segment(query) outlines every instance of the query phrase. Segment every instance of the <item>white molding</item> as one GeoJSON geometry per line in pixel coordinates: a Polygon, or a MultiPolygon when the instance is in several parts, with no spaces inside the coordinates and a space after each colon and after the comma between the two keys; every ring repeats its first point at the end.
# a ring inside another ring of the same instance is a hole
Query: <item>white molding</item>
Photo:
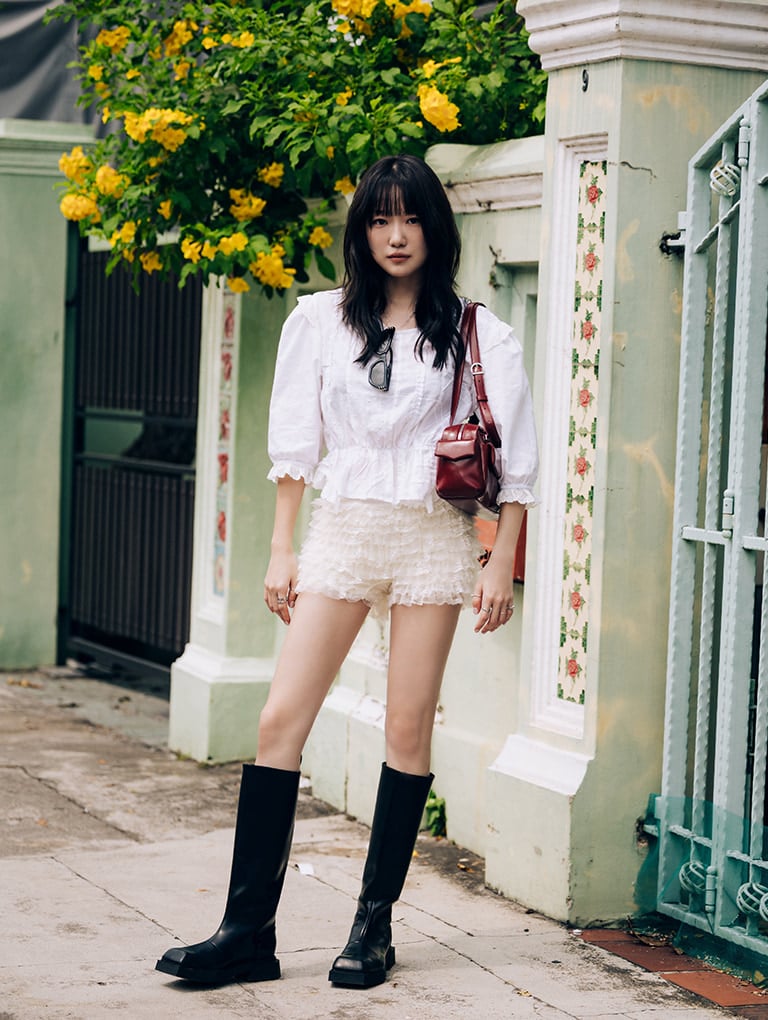
{"type": "Polygon", "coordinates": [[[455,214],[498,211],[542,206],[543,174],[530,174],[518,176],[475,181],[467,183],[447,183],[446,188],[452,208],[455,214]]]}
{"type": "Polygon", "coordinates": [[[510,736],[489,770],[568,797],[573,797],[580,788],[586,773],[591,757],[582,753],[552,747],[518,734],[510,736]]]}
{"type": "Polygon", "coordinates": [[[581,161],[607,159],[607,135],[600,134],[565,140],[560,143],[556,153],[552,179],[550,266],[546,336],[546,385],[541,416],[543,424],[541,445],[548,455],[543,458],[539,485],[541,500],[536,556],[535,599],[532,609],[530,680],[530,699],[525,728],[536,728],[581,742],[585,735],[585,706],[563,702],[556,696],[560,627],[565,518],[564,508],[568,461],[568,427],[570,412],[570,392],[579,168],[581,161]]]}
{"type": "Polygon", "coordinates": [[[76,145],[88,146],[94,143],[93,131],[83,125],[67,124],[8,118],[0,118],[0,174],[7,175],[42,176],[63,176],[57,166],[62,153],[76,145]]]}
{"type": "Polygon", "coordinates": [[[542,135],[483,146],[474,146],[445,143],[433,146],[427,154],[428,162],[444,183],[454,214],[464,214],[538,207],[542,205],[545,139],[542,135]]]}
{"type": "Polygon", "coordinates": [[[768,5],[763,2],[736,0],[688,0],[684,3],[667,0],[519,0],[516,11],[525,18],[531,48],[541,56],[542,66],[547,70],[619,58],[642,59],[748,70],[768,70],[768,5]]]}

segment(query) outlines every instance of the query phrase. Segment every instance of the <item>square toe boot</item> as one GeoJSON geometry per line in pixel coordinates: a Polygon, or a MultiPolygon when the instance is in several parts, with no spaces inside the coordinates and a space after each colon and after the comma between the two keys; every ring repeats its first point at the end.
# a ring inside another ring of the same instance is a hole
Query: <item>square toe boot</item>
{"type": "Polygon", "coordinates": [[[276,942],[275,917],[282,889],[291,846],[300,774],[256,765],[244,764],[238,806],[229,890],[223,919],[217,931],[203,942],[169,949],[156,964],[157,970],[174,977],[200,983],[222,984],[231,982],[272,980],[280,977],[280,966],[275,954],[276,942]]]}
{"type": "Polygon", "coordinates": [[[388,971],[395,963],[395,950],[391,943],[391,908],[402,892],[433,775],[419,776],[397,771],[383,764],[380,779],[361,891],[347,946],[335,960],[329,973],[329,980],[335,985],[363,988],[373,987],[384,982],[388,971]]]}

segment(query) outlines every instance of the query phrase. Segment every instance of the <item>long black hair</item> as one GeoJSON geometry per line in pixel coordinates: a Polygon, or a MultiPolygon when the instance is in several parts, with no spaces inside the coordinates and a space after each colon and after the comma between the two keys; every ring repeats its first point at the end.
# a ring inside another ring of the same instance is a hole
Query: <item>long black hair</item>
{"type": "Polygon", "coordinates": [[[382,317],[386,302],[386,273],[372,259],[366,232],[375,215],[418,215],[428,252],[415,312],[416,321],[420,331],[414,350],[423,361],[425,344],[429,343],[434,351],[433,367],[443,369],[452,353],[454,359],[464,359],[463,345],[458,326],[462,305],[454,290],[459,263],[461,242],[449,201],[439,178],[422,159],[409,155],[383,157],[366,170],[357,186],[349,211],[344,238],[345,274],[342,307],[344,321],[363,341],[363,349],[356,361],[364,365],[378,353],[382,339],[382,317]]]}

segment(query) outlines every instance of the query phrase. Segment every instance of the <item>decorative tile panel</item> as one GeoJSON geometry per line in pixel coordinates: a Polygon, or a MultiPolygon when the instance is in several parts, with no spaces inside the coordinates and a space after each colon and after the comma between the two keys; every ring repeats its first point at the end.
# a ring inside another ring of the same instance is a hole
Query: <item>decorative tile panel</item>
{"type": "Polygon", "coordinates": [[[212,538],[213,570],[213,594],[224,597],[226,591],[227,536],[230,498],[229,472],[231,456],[233,392],[233,375],[235,354],[236,312],[235,308],[236,296],[225,294],[222,299],[220,324],[218,328],[218,417],[216,455],[216,469],[217,473],[214,526],[212,538]]]}
{"type": "Polygon", "coordinates": [[[602,309],[603,269],[605,238],[605,209],[606,161],[585,161],[580,163],[575,280],[572,328],[570,406],[566,477],[563,576],[557,692],[558,699],[584,705],[587,682],[587,654],[589,637],[593,504],[595,481],[594,467],[597,429],[597,406],[602,309]]]}

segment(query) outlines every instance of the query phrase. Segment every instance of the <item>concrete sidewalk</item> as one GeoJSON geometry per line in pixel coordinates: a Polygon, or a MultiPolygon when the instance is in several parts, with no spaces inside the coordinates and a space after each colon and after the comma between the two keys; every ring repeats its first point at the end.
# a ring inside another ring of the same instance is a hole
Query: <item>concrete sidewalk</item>
{"type": "Polygon", "coordinates": [[[394,912],[398,963],[386,984],[366,992],[334,988],[327,982],[328,965],[347,937],[367,843],[367,829],[302,792],[291,861],[278,918],[278,951],[283,971],[282,981],[215,988],[195,987],[154,972],[154,962],[170,945],[203,939],[218,926],[226,892],[240,767],[205,768],[176,758],[164,748],[168,701],[152,692],[72,675],[0,674],[0,1020],[102,1020],[120,1011],[129,1018],[204,1020],[239,1016],[264,1020],[510,1020],[515,1017],[542,1020],[712,1020],[732,1015],[585,941],[562,926],[523,909],[486,890],[482,884],[482,862],[444,842],[421,836],[404,895],[394,912]]]}

